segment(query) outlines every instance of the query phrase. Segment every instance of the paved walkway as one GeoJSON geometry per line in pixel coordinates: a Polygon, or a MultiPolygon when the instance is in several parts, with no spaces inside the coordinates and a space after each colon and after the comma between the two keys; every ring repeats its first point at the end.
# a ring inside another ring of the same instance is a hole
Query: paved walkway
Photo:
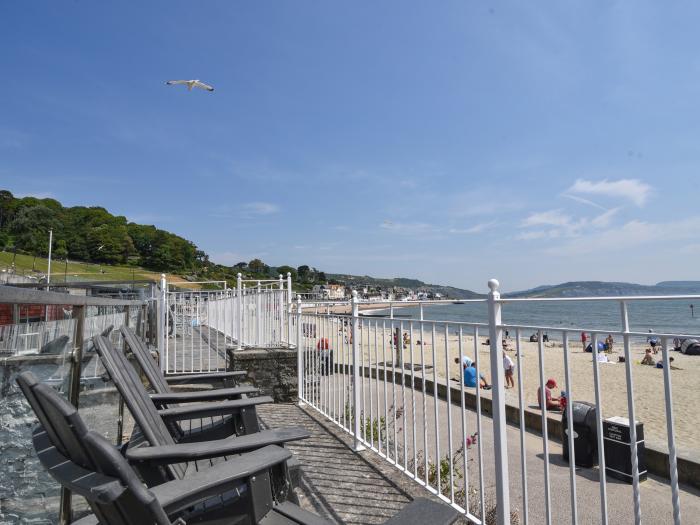
{"type": "Polygon", "coordinates": [[[356,455],[352,450],[351,437],[311,409],[303,409],[294,404],[259,405],[258,414],[264,424],[271,427],[290,426],[300,426],[311,432],[311,438],[287,446],[300,459],[302,470],[299,494],[302,506],[337,524],[380,524],[395,514],[415,497],[432,497],[419,486],[404,476],[369,450],[356,455]]]}

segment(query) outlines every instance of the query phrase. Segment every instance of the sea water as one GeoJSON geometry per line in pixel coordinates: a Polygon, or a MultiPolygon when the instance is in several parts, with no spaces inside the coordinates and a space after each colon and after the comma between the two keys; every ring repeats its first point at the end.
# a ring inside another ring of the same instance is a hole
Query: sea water
{"type": "MultiPolygon", "coordinates": [[[[524,302],[504,303],[502,309],[502,320],[503,324],[545,327],[556,329],[581,329],[600,332],[622,331],[621,309],[619,301],[577,301],[543,302],[524,302]]],[[[647,332],[651,330],[657,333],[688,335],[700,334],[700,299],[697,303],[698,308],[689,308],[693,301],[685,300],[676,300],[670,301],[651,300],[647,301],[628,301],[628,316],[631,332],[647,332]]],[[[487,304],[476,303],[424,305],[424,320],[482,323],[487,323],[488,319],[487,304]]],[[[402,308],[395,308],[394,313],[397,318],[420,319],[419,306],[402,308]]],[[[373,315],[389,315],[389,309],[375,311],[373,315]]],[[[529,336],[530,332],[521,334],[529,336]]]]}

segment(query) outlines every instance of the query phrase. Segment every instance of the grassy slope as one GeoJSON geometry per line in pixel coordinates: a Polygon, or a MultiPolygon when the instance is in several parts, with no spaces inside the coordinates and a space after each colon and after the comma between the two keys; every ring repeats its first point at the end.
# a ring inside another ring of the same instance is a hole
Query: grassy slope
{"type": "MultiPolygon", "coordinates": [[[[147,279],[154,280],[160,279],[160,273],[147,270],[139,267],[101,265],[68,260],[67,273],[69,281],[93,281],[97,280],[124,281],[147,279]]],[[[47,272],[48,259],[36,257],[36,273],[32,272],[34,258],[32,256],[17,254],[15,261],[16,271],[19,274],[38,276],[47,272]]],[[[64,282],[65,261],[52,259],[52,282],[64,282]]],[[[0,252],[0,271],[10,268],[14,255],[8,252],[0,252]]],[[[169,282],[178,282],[185,281],[179,275],[165,274],[169,282]]]]}

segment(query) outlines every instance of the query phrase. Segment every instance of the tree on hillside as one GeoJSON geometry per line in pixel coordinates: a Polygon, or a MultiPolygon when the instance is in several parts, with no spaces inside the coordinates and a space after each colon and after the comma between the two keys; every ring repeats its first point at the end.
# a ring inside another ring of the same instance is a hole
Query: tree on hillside
{"type": "Polygon", "coordinates": [[[259,275],[262,274],[267,274],[269,270],[269,266],[259,259],[255,258],[248,263],[248,268],[251,273],[259,275]]]}
{"type": "Polygon", "coordinates": [[[277,270],[278,274],[282,274],[283,278],[287,278],[287,273],[290,273],[292,279],[295,283],[297,280],[297,270],[290,266],[284,265],[277,268],[277,270]]]}
{"type": "Polygon", "coordinates": [[[12,213],[14,197],[10,191],[4,190],[0,190],[0,230],[7,223],[9,223],[12,218],[12,213]]]}
{"type": "Polygon", "coordinates": [[[21,208],[14,218],[10,226],[10,230],[14,235],[16,246],[34,255],[33,269],[35,270],[36,256],[46,256],[48,253],[48,244],[49,230],[58,226],[54,211],[47,207],[42,205],[21,208]]]}
{"type": "Polygon", "coordinates": [[[311,276],[311,272],[310,267],[306,265],[302,265],[297,268],[298,281],[303,282],[307,282],[311,276]]]}

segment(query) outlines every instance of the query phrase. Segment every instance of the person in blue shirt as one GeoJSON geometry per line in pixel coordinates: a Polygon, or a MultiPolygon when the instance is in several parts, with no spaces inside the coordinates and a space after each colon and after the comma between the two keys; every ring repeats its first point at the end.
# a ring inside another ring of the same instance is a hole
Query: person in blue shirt
{"type": "MultiPolygon", "coordinates": [[[[471,366],[464,368],[464,385],[468,387],[477,387],[477,373],[474,362],[471,366]]],[[[479,375],[479,383],[480,387],[486,390],[492,389],[483,373],[479,375]]]]}

